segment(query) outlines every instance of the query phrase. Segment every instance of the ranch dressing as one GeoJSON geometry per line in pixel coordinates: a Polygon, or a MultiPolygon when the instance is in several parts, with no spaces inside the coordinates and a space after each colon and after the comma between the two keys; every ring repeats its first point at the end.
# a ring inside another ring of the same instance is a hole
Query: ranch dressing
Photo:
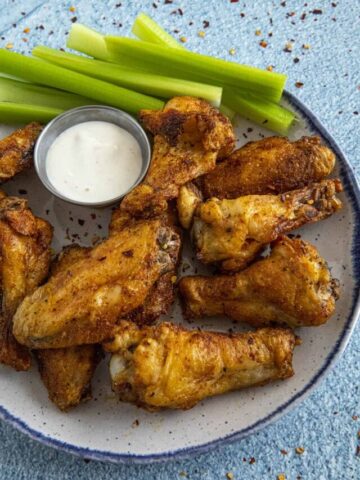
{"type": "Polygon", "coordinates": [[[59,192],[70,200],[93,203],[106,201],[121,195],[127,191],[135,184],[140,175],[142,166],[142,158],[140,146],[136,139],[126,130],[112,123],[101,121],[88,121],[73,126],[62,132],[55,140],[49,148],[46,159],[46,168],[48,179],[59,192]]]}

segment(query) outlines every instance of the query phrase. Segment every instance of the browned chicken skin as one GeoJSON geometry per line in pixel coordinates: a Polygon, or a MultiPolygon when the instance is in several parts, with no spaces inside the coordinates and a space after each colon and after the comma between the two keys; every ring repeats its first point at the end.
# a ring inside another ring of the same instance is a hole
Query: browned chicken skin
{"type": "Polygon", "coordinates": [[[142,111],[140,117],[143,124],[154,136],[154,144],[151,164],[148,172],[143,182],[125,197],[120,207],[132,216],[141,217],[150,217],[160,214],[167,209],[167,201],[177,197],[181,185],[214,169],[217,157],[229,155],[234,147],[234,134],[230,121],[205,101],[198,99],[184,96],[171,99],[162,111],[142,111]]]}
{"type": "Polygon", "coordinates": [[[32,293],[47,276],[50,263],[50,246],[52,238],[52,228],[49,223],[33,215],[27,204],[26,200],[13,197],[7,197],[1,191],[0,208],[0,274],[2,295],[1,302],[0,331],[0,362],[13,367],[17,370],[26,370],[30,367],[31,359],[30,353],[27,348],[17,342],[12,333],[13,316],[25,296],[32,293]]]}
{"type": "Polygon", "coordinates": [[[289,329],[275,328],[266,328],[242,334],[226,334],[186,329],[169,323],[163,323],[157,326],[140,328],[131,322],[122,322],[119,326],[113,342],[104,346],[113,353],[110,365],[113,389],[123,401],[133,403],[149,410],[157,410],[166,408],[179,409],[189,409],[204,398],[225,393],[229,391],[256,385],[262,385],[271,381],[287,378],[293,376],[292,355],[296,340],[294,335],[289,329]]]}
{"type": "MultiPolygon", "coordinates": [[[[101,357],[100,345],[79,345],[79,346],[57,349],[46,349],[34,351],[38,364],[41,377],[48,391],[50,400],[56,404],[60,410],[65,411],[91,398],[91,380],[97,365],[101,357]]],[[[77,261],[85,258],[90,249],[76,245],[65,248],[51,266],[51,274],[54,275],[66,269],[77,261]]]]}
{"type": "Polygon", "coordinates": [[[0,182],[3,182],[9,179],[31,166],[33,161],[33,152],[36,140],[40,134],[43,127],[39,123],[33,122],[26,126],[15,131],[11,134],[3,139],[0,140],[0,182]]]}
{"type": "Polygon", "coordinates": [[[334,154],[329,148],[321,144],[320,137],[305,137],[293,142],[284,137],[269,137],[255,142],[250,142],[234,152],[226,159],[217,165],[215,169],[201,178],[202,191],[205,198],[216,197],[221,199],[225,198],[230,199],[252,194],[277,194],[304,187],[310,183],[320,181],[332,172],[336,159],[334,154]]]}
{"type": "Polygon", "coordinates": [[[160,276],[173,268],[172,251],[179,249],[179,237],[173,229],[163,226],[160,220],[149,220],[136,223],[121,231],[113,234],[106,240],[87,252],[85,256],[61,271],[50,277],[47,283],[38,289],[24,300],[15,315],[13,332],[18,341],[32,348],[60,348],[84,344],[97,343],[109,337],[118,320],[125,317],[136,308],[143,304],[148,294],[160,276]]]}
{"type": "Polygon", "coordinates": [[[185,277],[180,280],[179,287],[182,296],[184,308],[184,313],[187,318],[199,318],[206,316],[225,315],[237,321],[243,321],[257,327],[272,324],[285,324],[291,327],[304,326],[316,326],[325,323],[335,310],[335,302],[338,297],[338,281],[332,278],[325,262],[319,255],[315,247],[308,243],[298,239],[290,239],[285,237],[276,241],[269,256],[256,262],[246,269],[234,275],[221,275],[209,277],[199,276],[193,276],[185,277]]]}
{"type": "Polygon", "coordinates": [[[193,223],[192,234],[196,246],[198,258],[205,263],[220,262],[223,270],[235,271],[245,267],[262,250],[264,246],[277,238],[282,234],[289,232],[306,224],[321,220],[331,215],[342,207],[341,201],[335,195],[343,190],[340,180],[329,179],[305,188],[278,195],[250,195],[231,200],[221,200],[213,198],[199,205],[196,209],[193,223]]]}

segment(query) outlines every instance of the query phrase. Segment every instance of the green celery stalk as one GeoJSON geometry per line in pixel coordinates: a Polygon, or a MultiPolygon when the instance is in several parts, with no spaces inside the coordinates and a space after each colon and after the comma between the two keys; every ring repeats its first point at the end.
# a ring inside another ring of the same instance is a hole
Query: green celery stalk
{"type": "Polygon", "coordinates": [[[175,39],[153,20],[148,16],[145,13],[141,12],[136,18],[132,28],[132,33],[137,36],[141,40],[162,45],[166,45],[170,47],[177,48],[183,48],[176,39],[175,39]]]}
{"type": "Polygon", "coordinates": [[[32,121],[38,121],[42,123],[46,123],[64,111],[61,109],[40,105],[22,104],[7,102],[0,102],[0,122],[13,124],[22,123],[28,123],[32,121]]]}
{"type": "Polygon", "coordinates": [[[74,23],[71,28],[67,39],[66,46],[70,48],[100,59],[106,60],[108,57],[108,53],[106,43],[103,35],[92,29],[86,26],[79,23],[74,23]]]}
{"type": "Polygon", "coordinates": [[[47,87],[32,84],[27,82],[19,81],[4,77],[0,77],[0,102],[5,102],[20,103],[32,105],[41,105],[52,108],[57,108],[63,110],[71,109],[79,106],[88,105],[94,103],[93,101],[84,97],[70,93],[47,87]]]}
{"type": "Polygon", "coordinates": [[[209,82],[222,86],[229,86],[245,90],[273,101],[279,101],[281,97],[286,81],[286,75],[270,72],[252,67],[222,60],[181,49],[174,49],[160,45],[116,36],[104,36],[110,56],[110,60],[120,63],[126,61],[129,65],[155,64],[160,74],[166,74],[170,68],[173,74],[182,78],[194,77],[198,74],[207,76],[209,82]]]}
{"type": "MultiPolygon", "coordinates": [[[[169,34],[158,24],[144,13],[140,13],[136,18],[131,31],[141,40],[174,48],[184,49],[185,47],[181,44],[169,34]]],[[[225,115],[233,122],[236,112],[222,102],[219,108],[221,112],[225,115]]]]}
{"type": "Polygon", "coordinates": [[[170,98],[181,95],[186,95],[203,98],[216,106],[220,105],[222,93],[222,88],[220,87],[179,79],[134,71],[124,68],[120,65],[87,58],[81,56],[63,52],[43,46],[38,46],[33,49],[33,55],[61,66],[111,83],[135,90],[139,92],[164,98],[170,98]]]}
{"type": "Polygon", "coordinates": [[[140,109],[152,109],[157,110],[163,108],[164,102],[158,99],[148,96],[96,79],[87,76],[43,61],[35,58],[25,56],[14,52],[10,52],[4,49],[0,49],[0,70],[5,73],[17,76],[27,80],[85,96],[106,104],[125,110],[133,114],[137,114],[140,109]]]}
{"type": "Polygon", "coordinates": [[[248,93],[244,94],[227,88],[224,92],[224,101],[227,103],[231,102],[231,104],[236,111],[236,112],[254,122],[265,127],[266,128],[282,134],[286,134],[295,119],[295,114],[275,103],[260,99],[250,95],[248,93]]]}

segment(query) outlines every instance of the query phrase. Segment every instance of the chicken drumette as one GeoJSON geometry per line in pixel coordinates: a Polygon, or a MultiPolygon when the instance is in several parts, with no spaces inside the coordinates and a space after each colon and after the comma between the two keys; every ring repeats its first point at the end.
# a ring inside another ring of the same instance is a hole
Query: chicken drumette
{"type": "Polygon", "coordinates": [[[262,385],[271,381],[287,378],[293,376],[292,357],[296,339],[291,330],[279,328],[266,328],[242,334],[226,334],[186,329],[169,323],[163,323],[157,326],[148,326],[140,328],[133,323],[124,321],[117,328],[114,340],[104,347],[113,353],[110,363],[110,367],[113,389],[123,401],[129,402],[150,410],[156,410],[165,408],[180,409],[189,409],[204,398],[251,386],[262,385]]]}
{"type": "Polygon", "coordinates": [[[273,244],[271,254],[267,257],[256,262],[246,269],[234,275],[219,275],[210,277],[202,276],[189,276],[181,279],[179,285],[184,307],[184,313],[187,318],[200,318],[204,316],[225,315],[237,321],[243,321],[257,327],[272,324],[284,324],[291,327],[320,325],[326,322],[335,310],[335,302],[338,297],[338,281],[332,278],[326,263],[320,256],[315,247],[308,243],[298,239],[291,239],[284,237],[273,244]]]}

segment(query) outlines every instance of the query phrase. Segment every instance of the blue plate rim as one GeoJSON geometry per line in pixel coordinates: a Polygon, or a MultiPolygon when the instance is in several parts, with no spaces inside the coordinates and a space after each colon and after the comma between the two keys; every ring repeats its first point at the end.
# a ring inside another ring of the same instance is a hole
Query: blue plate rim
{"type": "Polygon", "coordinates": [[[350,197],[355,214],[353,243],[352,247],[353,269],[356,281],[353,296],[351,311],[341,335],[335,344],[333,349],[326,359],[322,367],[304,387],[270,414],[251,425],[241,430],[200,445],[178,449],[158,454],[141,455],[131,454],[120,454],[87,448],[78,447],[69,443],[61,441],[46,435],[30,427],[19,418],[13,415],[6,409],[0,405],[0,418],[13,426],[31,438],[43,444],[83,458],[100,461],[107,461],[115,463],[140,464],[177,460],[204,453],[215,448],[244,438],[261,430],[292,410],[308,397],[319,385],[330,372],[345,350],[357,322],[360,312],[360,254],[356,253],[360,244],[360,187],[352,167],[339,145],[323,124],[306,106],[302,101],[286,90],[284,96],[288,102],[302,113],[313,128],[319,132],[324,140],[330,145],[340,162],[340,167],[343,174],[343,182],[347,193],[350,197]]]}

